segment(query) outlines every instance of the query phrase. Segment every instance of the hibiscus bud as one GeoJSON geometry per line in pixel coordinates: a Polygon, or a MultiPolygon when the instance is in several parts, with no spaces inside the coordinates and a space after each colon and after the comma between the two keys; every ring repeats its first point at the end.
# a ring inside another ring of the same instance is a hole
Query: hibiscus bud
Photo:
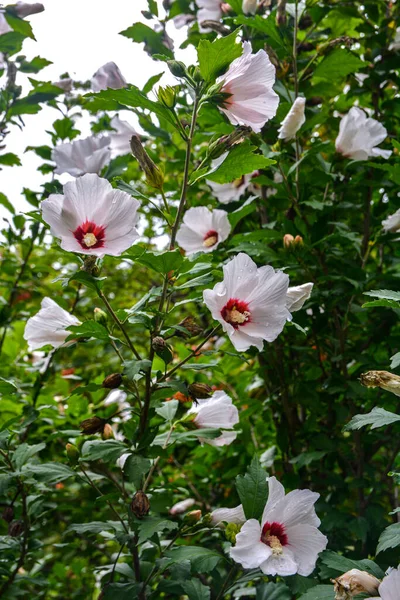
{"type": "Polygon", "coordinates": [[[277,7],[276,18],[276,22],[277,26],[285,26],[287,21],[286,12],[286,0],[278,0],[277,7]]]}
{"type": "Polygon", "coordinates": [[[155,164],[146,151],[137,135],[132,135],[130,142],[132,153],[138,161],[141,168],[144,172],[146,176],[146,181],[149,186],[159,189],[162,189],[164,181],[164,177],[162,172],[159,167],[155,164]]]}
{"type": "Polygon", "coordinates": [[[20,1],[12,8],[20,19],[24,18],[28,16],[42,12],[45,10],[43,4],[39,3],[26,3],[20,1]]]}
{"type": "Polygon", "coordinates": [[[209,146],[208,151],[208,158],[215,159],[219,157],[228,150],[234,145],[241,142],[245,137],[251,134],[251,127],[241,126],[236,128],[234,132],[228,135],[222,137],[215,141],[209,146]]]}
{"type": "Polygon", "coordinates": [[[21,535],[23,533],[24,529],[24,524],[22,520],[16,520],[18,521],[13,521],[9,523],[8,531],[8,535],[12,537],[17,537],[21,535]]]}
{"type": "Polygon", "coordinates": [[[176,89],[168,85],[169,86],[163,87],[159,87],[157,94],[159,100],[166,108],[171,109],[175,108],[176,100],[176,89]]]}
{"type": "Polygon", "coordinates": [[[226,527],[224,531],[226,539],[233,544],[236,542],[236,535],[240,532],[241,528],[241,525],[234,523],[229,523],[226,527]]]}
{"type": "Polygon", "coordinates": [[[184,513],[187,509],[192,507],[196,502],[196,500],[192,498],[188,498],[186,499],[176,503],[170,508],[169,513],[172,515],[176,515],[184,513]]]}
{"type": "Polygon", "coordinates": [[[285,248],[290,248],[293,244],[295,240],[294,236],[290,234],[285,234],[283,238],[283,244],[285,248]]]}
{"type": "Polygon", "coordinates": [[[3,509],[2,518],[8,523],[9,523],[13,520],[14,516],[14,510],[12,506],[6,506],[4,510],[3,509]]]}
{"type": "Polygon", "coordinates": [[[258,5],[258,0],[243,0],[242,5],[242,10],[244,14],[250,14],[254,15],[256,13],[258,5]]]}
{"type": "Polygon", "coordinates": [[[212,389],[209,385],[201,383],[193,383],[188,386],[188,390],[189,396],[195,399],[195,400],[200,399],[206,399],[212,397],[212,389]]]}
{"type": "Polygon", "coordinates": [[[66,454],[70,463],[73,465],[79,464],[78,463],[80,455],[78,448],[74,445],[70,443],[66,443],[66,454]]]}
{"type": "Polygon", "coordinates": [[[80,423],[79,426],[82,431],[82,435],[90,435],[95,434],[100,432],[102,433],[106,424],[106,420],[96,416],[85,420],[80,423]]]}
{"type": "Polygon", "coordinates": [[[393,393],[400,397],[400,376],[391,373],[386,371],[369,371],[360,375],[360,381],[363,386],[368,387],[380,387],[380,388],[393,393]]]}
{"type": "Polygon", "coordinates": [[[185,524],[189,525],[193,525],[199,521],[201,520],[202,514],[201,510],[194,510],[192,511],[191,511],[185,515],[183,520],[185,524]]]}
{"type": "Polygon", "coordinates": [[[376,595],[379,586],[381,582],[375,577],[364,571],[361,571],[357,569],[352,569],[335,580],[331,580],[334,584],[335,596],[335,600],[350,600],[355,596],[362,593],[366,593],[376,595]]]}
{"type": "Polygon", "coordinates": [[[164,339],[160,336],[157,336],[152,339],[152,347],[156,354],[159,354],[163,352],[167,346],[167,345],[164,339]]]}
{"type": "Polygon", "coordinates": [[[187,76],[186,67],[183,62],[174,60],[170,60],[166,62],[171,72],[175,77],[180,78],[186,78],[187,76]]]}
{"type": "Polygon", "coordinates": [[[110,439],[114,439],[115,437],[114,432],[110,424],[106,423],[104,426],[104,428],[102,434],[102,439],[105,440],[110,439]]]}
{"type": "Polygon", "coordinates": [[[301,247],[304,243],[302,236],[298,235],[296,235],[294,239],[294,244],[297,245],[301,245],[301,247]]]}
{"type": "Polygon", "coordinates": [[[185,328],[188,332],[188,334],[179,331],[176,335],[180,337],[189,337],[196,336],[203,332],[203,328],[197,324],[193,317],[189,316],[183,319],[179,324],[180,326],[185,328]]]}
{"type": "Polygon", "coordinates": [[[122,382],[122,374],[118,373],[112,373],[105,378],[102,383],[102,387],[109,389],[114,389],[119,388],[122,382]]]}
{"type": "Polygon", "coordinates": [[[94,320],[104,326],[106,326],[107,325],[108,317],[107,313],[101,309],[95,306],[94,311],[94,320]]]}
{"type": "Polygon", "coordinates": [[[141,518],[147,515],[150,509],[150,505],[149,500],[147,496],[143,491],[139,490],[134,495],[130,506],[132,512],[137,518],[141,518]]]}

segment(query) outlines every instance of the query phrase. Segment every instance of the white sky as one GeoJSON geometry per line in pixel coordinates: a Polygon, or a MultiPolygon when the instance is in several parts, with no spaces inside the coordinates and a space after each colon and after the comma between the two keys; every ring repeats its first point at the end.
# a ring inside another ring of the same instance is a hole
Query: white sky
{"type": "MultiPolygon", "coordinates": [[[[29,60],[38,55],[54,62],[32,78],[45,81],[57,81],[62,73],[68,72],[76,80],[88,80],[101,65],[113,60],[119,67],[128,82],[141,88],[151,76],[166,70],[164,63],[154,61],[143,51],[143,45],[117,34],[135,22],[142,21],[151,25],[140,12],[148,8],[147,0],[69,0],[65,2],[58,0],[42,0],[46,11],[27,18],[31,23],[37,41],[25,40],[22,52],[29,60]]],[[[13,152],[21,157],[22,166],[6,167],[0,172],[0,189],[19,212],[33,210],[21,193],[23,187],[38,191],[45,178],[36,168],[43,161],[32,152],[23,153],[26,147],[32,145],[37,146],[50,143],[50,137],[46,132],[61,113],[46,106],[37,115],[23,115],[25,126],[23,130],[13,127],[6,139],[6,152],[13,152]]],[[[176,51],[184,38],[186,32],[176,30],[171,22],[167,30],[175,42],[176,51]]],[[[194,52],[189,50],[184,52],[177,50],[177,58],[194,61],[194,52]]],[[[81,121],[76,124],[83,133],[82,138],[89,133],[88,124],[81,121]]],[[[161,84],[176,82],[167,69],[161,84]]],[[[135,125],[135,116],[124,111],[121,117],[135,125]]],[[[9,216],[8,212],[0,205],[0,217],[9,216]]],[[[28,81],[24,88],[27,93],[31,87],[28,81]]],[[[21,76],[17,83],[22,80],[26,76],[21,76]]]]}

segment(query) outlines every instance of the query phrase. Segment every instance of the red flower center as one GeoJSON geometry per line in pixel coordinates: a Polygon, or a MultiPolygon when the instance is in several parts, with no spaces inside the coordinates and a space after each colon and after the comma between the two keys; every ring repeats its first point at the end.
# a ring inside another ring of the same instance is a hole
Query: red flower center
{"type": "Polygon", "coordinates": [[[203,246],[208,247],[214,246],[218,241],[218,232],[214,230],[211,230],[206,233],[204,237],[203,246]]]}
{"type": "Polygon", "coordinates": [[[248,304],[244,301],[239,300],[235,298],[231,298],[227,303],[221,310],[221,315],[224,320],[229,323],[237,330],[239,326],[243,326],[251,321],[251,315],[248,304]]]}
{"type": "Polygon", "coordinates": [[[282,524],[275,522],[270,523],[266,522],[262,528],[261,541],[262,542],[270,547],[275,555],[282,554],[282,548],[288,544],[288,538],[285,532],[285,528],[282,524]]]}
{"type": "Polygon", "coordinates": [[[86,221],[81,225],[77,227],[77,229],[73,233],[74,237],[80,244],[83,249],[100,248],[104,246],[105,236],[105,226],[99,226],[94,223],[90,221],[86,221]]]}

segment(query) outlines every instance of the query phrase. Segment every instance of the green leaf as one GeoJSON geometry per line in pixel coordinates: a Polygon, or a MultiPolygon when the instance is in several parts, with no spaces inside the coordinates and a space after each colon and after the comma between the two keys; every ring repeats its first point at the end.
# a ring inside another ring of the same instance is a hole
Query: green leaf
{"type": "Polygon", "coordinates": [[[377,549],[377,554],[386,550],[392,548],[396,547],[400,545],[400,523],[396,523],[389,526],[384,530],[379,539],[377,549]]]}
{"type": "Polygon", "coordinates": [[[306,452],[302,453],[289,461],[290,463],[295,464],[300,468],[307,465],[316,460],[319,460],[324,457],[327,453],[326,451],[315,451],[313,452],[306,452]]]}
{"type": "Polygon", "coordinates": [[[41,443],[34,445],[30,445],[23,443],[16,449],[12,457],[12,461],[16,469],[20,469],[31,457],[38,453],[46,447],[46,443],[41,443]]]}
{"type": "Polygon", "coordinates": [[[260,518],[268,498],[268,491],[267,476],[265,471],[261,466],[258,457],[254,456],[251,463],[244,476],[240,475],[236,476],[236,488],[243,507],[244,512],[247,519],[253,518],[258,519],[260,518]]]}
{"type": "Polygon", "coordinates": [[[184,258],[178,249],[172,251],[158,252],[151,252],[144,249],[140,246],[134,246],[125,253],[123,257],[131,259],[140,264],[153,269],[159,273],[163,274],[167,274],[171,271],[176,271],[183,264],[184,258]]]}
{"type": "Polygon", "coordinates": [[[12,27],[13,31],[31,39],[35,40],[35,37],[33,33],[32,28],[29,22],[22,19],[7,12],[6,15],[6,19],[9,25],[12,27]]]}
{"type": "Polygon", "coordinates": [[[206,40],[201,40],[197,49],[200,72],[205,81],[213,81],[227,69],[231,62],[242,54],[242,45],[236,42],[238,31],[235,31],[227,36],[218,38],[213,42],[206,40]]]}
{"type": "Polygon", "coordinates": [[[132,600],[139,597],[139,593],[141,588],[141,584],[131,583],[113,583],[106,586],[104,590],[103,600],[132,600]]]}
{"type": "Polygon", "coordinates": [[[5,154],[0,154],[0,164],[2,164],[8,166],[21,166],[21,162],[19,157],[13,153],[3,153],[5,154]]]}
{"type": "Polygon", "coordinates": [[[13,382],[0,377],[0,394],[3,395],[7,395],[16,393],[17,389],[16,385],[13,382]]]}
{"type": "Polygon", "coordinates": [[[188,559],[191,563],[193,572],[198,573],[207,573],[213,570],[216,566],[224,557],[217,552],[204,547],[192,546],[179,546],[165,552],[165,556],[173,562],[180,562],[188,559]]]}
{"type": "Polygon", "coordinates": [[[233,230],[239,222],[242,219],[256,210],[257,206],[255,202],[251,201],[246,201],[240,208],[233,212],[228,214],[228,218],[230,223],[233,230]]]}
{"type": "Polygon", "coordinates": [[[136,489],[141,489],[144,474],[148,472],[151,466],[151,462],[149,459],[142,456],[138,454],[131,454],[125,462],[123,469],[124,474],[127,476],[128,480],[134,484],[136,489]]]}
{"type": "Polygon", "coordinates": [[[85,338],[93,338],[101,340],[109,340],[109,336],[108,332],[104,326],[99,323],[95,321],[86,321],[79,325],[70,325],[67,329],[72,332],[70,336],[66,340],[84,337],[85,338]]]}
{"type": "Polygon", "coordinates": [[[299,597],[298,600],[334,600],[335,596],[335,591],[334,593],[333,585],[317,585],[309,590],[304,594],[299,597]]]}
{"type": "Polygon", "coordinates": [[[210,588],[202,584],[199,579],[190,579],[192,580],[182,582],[181,586],[183,590],[190,600],[210,600],[211,594],[210,588]]]}
{"type": "Polygon", "coordinates": [[[314,72],[313,77],[331,81],[337,79],[342,79],[351,73],[357,72],[366,65],[358,56],[345,49],[337,48],[332,51],[319,63],[314,72]]]}
{"type": "Polygon", "coordinates": [[[92,461],[101,459],[107,461],[115,462],[122,454],[127,452],[128,449],[126,445],[116,440],[110,439],[108,440],[93,440],[85,442],[82,447],[82,460],[87,461],[92,461]]]}
{"type": "Polygon", "coordinates": [[[367,302],[362,305],[362,308],[379,307],[385,307],[395,309],[400,309],[400,303],[396,301],[392,300],[381,299],[383,300],[378,300],[367,302]]]}
{"type": "Polygon", "coordinates": [[[153,88],[156,83],[161,79],[164,74],[164,71],[160,73],[155,75],[149,78],[149,79],[144,86],[142,90],[144,94],[148,94],[153,88]]]}
{"type": "Polygon", "coordinates": [[[167,421],[172,422],[173,419],[179,406],[179,400],[171,400],[163,403],[161,407],[155,409],[155,412],[167,421]]]}
{"type": "Polygon", "coordinates": [[[255,152],[257,148],[251,144],[250,140],[245,140],[244,142],[235,146],[229,153],[223,162],[216,168],[213,171],[206,173],[207,179],[221,184],[228,183],[240,178],[245,174],[251,173],[256,170],[265,168],[275,163],[275,161],[255,152]]]}
{"type": "Polygon", "coordinates": [[[143,543],[145,541],[149,539],[156,533],[163,531],[171,531],[178,528],[178,523],[168,520],[162,517],[156,517],[148,516],[141,520],[138,526],[139,528],[139,543],[143,543]]]}
{"type": "Polygon", "coordinates": [[[320,556],[321,560],[325,565],[341,574],[354,568],[366,571],[378,578],[382,578],[385,574],[378,565],[369,559],[365,559],[357,561],[348,558],[336,552],[325,550],[320,556]]]}
{"type": "Polygon", "coordinates": [[[67,528],[66,532],[70,532],[73,531],[79,534],[95,533],[96,534],[100,533],[103,531],[115,531],[115,524],[111,521],[104,522],[102,521],[92,521],[94,522],[78,523],[72,524],[67,528]]]}
{"type": "Polygon", "coordinates": [[[134,24],[130,27],[120,32],[121,35],[130,39],[137,43],[145,43],[146,50],[150,55],[159,54],[164,55],[171,59],[175,56],[172,51],[164,45],[164,39],[162,34],[155,31],[143,23],[139,22],[134,24]]]}
{"type": "Polygon", "coordinates": [[[288,587],[284,583],[280,583],[268,582],[257,587],[256,600],[292,600],[292,594],[288,587]]]}
{"type": "Polygon", "coordinates": [[[84,271],[78,271],[69,278],[68,282],[76,281],[97,292],[103,287],[103,282],[107,277],[96,278],[84,271]]]}
{"type": "Polygon", "coordinates": [[[20,67],[20,71],[26,73],[37,73],[45,67],[53,63],[39,56],[37,56],[30,61],[22,61],[20,67]]]}
{"type": "Polygon", "coordinates": [[[244,25],[262,33],[266,38],[267,41],[269,37],[274,43],[280,47],[285,47],[285,41],[281,36],[280,31],[276,25],[275,21],[276,17],[275,13],[271,13],[266,19],[258,15],[252,17],[244,16],[240,16],[235,19],[235,23],[239,25],[244,25]]]}
{"type": "Polygon", "coordinates": [[[400,421],[400,415],[387,411],[384,408],[374,407],[370,413],[364,414],[355,415],[348,424],[344,427],[344,431],[353,430],[357,430],[367,425],[371,425],[371,429],[373,429],[391,424],[395,422],[400,421]]]}
{"type": "Polygon", "coordinates": [[[133,360],[124,362],[124,373],[128,378],[132,380],[136,380],[137,376],[142,372],[147,372],[151,367],[153,363],[149,360],[145,359],[141,360],[137,360],[133,359],[133,360]]]}
{"type": "Polygon", "coordinates": [[[400,292],[398,292],[390,290],[382,289],[384,290],[373,290],[366,292],[364,292],[364,295],[366,295],[382,299],[392,300],[399,301],[400,303],[400,292]]]}
{"type": "Polygon", "coordinates": [[[48,484],[53,484],[61,482],[75,474],[73,470],[65,464],[53,462],[42,464],[34,464],[30,463],[24,467],[23,471],[25,470],[28,475],[32,474],[36,475],[38,480],[48,484]]]}
{"type": "Polygon", "coordinates": [[[15,210],[14,208],[6,196],[1,192],[0,193],[0,205],[4,206],[10,213],[15,214],[15,210]]]}

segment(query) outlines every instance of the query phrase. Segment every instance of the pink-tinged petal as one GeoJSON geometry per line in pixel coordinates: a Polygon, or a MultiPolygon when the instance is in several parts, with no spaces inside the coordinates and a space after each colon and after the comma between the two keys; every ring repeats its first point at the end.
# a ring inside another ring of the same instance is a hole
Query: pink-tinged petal
{"type": "Polygon", "coordinates": [[[256,519],[251,519],[246,521],[236,537],[236,545],[230,548],[230,554],[231,558],[240,564],[245,568],[256,568],[268,560],[272,553],[271,548],[259,540],[261,540],[261,528],[259,523],[256,519]]]}
{"type": "Polygon", "coordinates": [[[118,116],[114,116],[111,121],[111,126],[114,131],[109,133],[111,154],[112,158],[117,156],[129,154],[131,153],[130,140],[132,136],[138,134],[135,130],[127,121],[121,120],[118,116]]]}
{"type": "Polygon", "coordinates": [[[212,446],[216,447],[220,447],[224,446],[229,445],[235,440],[237,436],[237,432],[230,430],[224,430],[221,435],[216,438],[198,438],[202,443],[206,443],[212,446]]]}
{"type": "Polygon", "coordinates": [[[291,551],[285,546],[281,555],[276,555],[272,554],[270,558],[259,566],[264,574],[269,575],[273,575],[288,576],[293,575],[297,573],[298,567],[293,555],[291,551]]]}
{"type": "Polygon", "coordinates": [[[286,530],[289,542],[289,547],[293,554],[298,567],[297,571],[299,575],[306,577],[314,571],[316,563],[319,553],[326,549],[328,539],[317,528],[304,523],[293,526],[287,527],[286,530]]]}
{"type": "Polygon", "coordinates": [[[400,596],[400,566],[399,568],[390,570],[390,571],[384,578],[379,588],[379,593],[382,600],[399,600],[400,596]]]}
{"type": "Polygon", "coordinates": [[[352,160],[366,160],[370,157],[379,156],[386,159],[390,157],[391,151],[383,150],[375,147],[385,139],[387,135],[387,131],[381,123],[372,118],[368,118],[364,111],[357,107],[352,107],[348,113],[342,119],[339,126],[339,133],[336,139],[335,144],[337,152],[352,160]]]}
{"type": "Polygon", "coordinates": [[[195,414],[194,422],[198,428],[231,428],[240,421],[237,408],[233,405],[232,400],[224,391],[216,391],[210,398],[202,400],[198,400],[197,404],[194,404],[188,412],[188,414],[195,414]]]}
{"type": "Polygon", "coordinates": [[[108,89],[119,89],[125,87],[127,83],[121,72],[118,67],[114,62],[109,62],[99,68],[93,76],[91,81],[92,89],[96,92],[108,89]]]}
{"type": "Polygon", "coordinates": [[[242,505],[240,505],[232,509],[226,508],[222,508],[214,510],[211,514],[211,522],[215,525],[222,522],[232,523],[239,524],[243,524],[246,520],[242,505]]]}
{"type": "Polygon", "coordinates": [[[71,143],[63,143],[52,150],[52,160],[56,162],[56,168],[54,172],[57,174],[68,173],[73,176],[77,177],[86,173],[99,173],[102,168],[109,162],[111,154],[109,149],[110,139],[104,136],[103,137],[89,136],[87,138],[76,140],[71,143]]]}
{"type": "Polygon", "coordinates": [[[310,298],[314,284],[310,282],[305,284],[298,286],[289,287],[287,291],[287,307],[290,312],[294,312],[300,310],[303,306],[306,301],[310,298]]]}

